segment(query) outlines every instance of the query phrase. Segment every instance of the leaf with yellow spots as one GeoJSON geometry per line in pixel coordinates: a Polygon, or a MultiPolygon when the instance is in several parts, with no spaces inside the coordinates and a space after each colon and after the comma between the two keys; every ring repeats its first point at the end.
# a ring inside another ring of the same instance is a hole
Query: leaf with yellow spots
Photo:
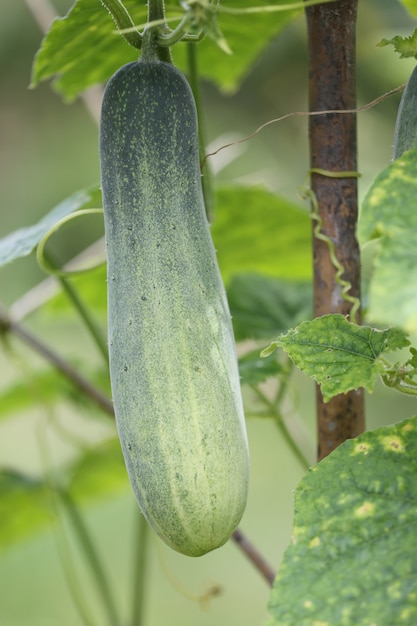
{"type": "Polygon", "coordinates": [[[369,289],[369,302],[368,315],[375,323],[394,325],[413,335],[417,335],[417,230],[405,230],[392,237],[386,236],[381,239],[378,252],[374,262],[374,270],[369,289]]]}
{"type": "Polygon", "coordinates": [[[347,441],[308,472],[297,487],[295,495],[295,514],[292,542],[286,551],[271,594],[269,608],[271,616],[267,626],[311,626],[324,623],[330,626],[411,626],[417,623],[417,561],[414,554],[414,547],[417,543],[417,416],[392,426],[381,428],[347,441]]]}
{"type": "Polygon", "coordinates": [[[410,333],[417,333],[417,214],[415,207],[417,192],[417,150],[413,149],[403,153],[400,158],[394,161],[379,174],[364,198],[358,228],[358,239],[362,245],[373,239],[379,239],[374,260],[374,270],[369,287],[368,318],[376,323],[396,326],[410,333]]]}
{"type": "Polygon", "coordinates": [[[398,159],[390,163],[375,179],[363,200],[358,227],[358,237],[361,244],[365,244],[369,240],[386,235],[392,237],[410,228],[417,228],[417,213],[415,209],[415,199],[417,191],[417,150],[408,150],[398,159]]]}

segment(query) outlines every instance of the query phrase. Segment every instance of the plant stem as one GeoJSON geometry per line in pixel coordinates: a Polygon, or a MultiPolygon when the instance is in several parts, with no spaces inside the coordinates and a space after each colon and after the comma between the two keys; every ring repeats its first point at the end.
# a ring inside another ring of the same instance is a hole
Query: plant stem
{"type": "Polygon", "coordinates": [[[95,626],[95,621],[90,613],[90,606],[80,580],[75,569],[70,546],[63,522],[62,508],[60,504],[59,490],[53,478],[50,469],[50,457],[45,429],[40,427],[37,430],[37,437],[45,477],[44,480],[45,487],[49,493],[52,512],[57,528],[54,534],[57,548],[66,582],[75,607],[78,612],[81,621],[84,626],[95,626]]]}
{"type": "MultiPolygon", "coordinates": [[[[63,528],[59,528],[56,537],[57,549],[60,557],[63,570],[72,599],[84,626],[95,626],[95,622],[89,612],[89,607],[82,591],[79,579],[73,565],[70,548],[63,528]]],[[[53,500],[57,500],[56,490],[53,488],[52,493],[53,500]]],[[[59,519],[59,510],[57,513],[59,519]]]]}
{"type": "MultiPolygon", "coordinates": [[[[381,376],[382,381],[384,385],[388,387],[396,390],[402,393],[410,395],[417,395],[417,383],[413,380],[407,377],[407,379],[402,376],[395,375],[395,371],[393,372],[388,371],[386,374],[381,376]]],[[[390,365],[384,358],[383,360],[387,365],[388,370],[390,365]]]]}
{"type": "Polygon", "coordinates": [[[184,17],[175,29],[166,34],[158,33],[158,43],[162,46],[171,46],[182,40],[186,33],[186,29],[188,24],[186,16],[184,17]]]}
{"type": "Polygon", "coordinates": [[[198,46],[194,43],[187,43],[187,55],[188,77],[193,93],[197,111],[198,123],[198,132],[200,161],[203,165],[202,170],[202,185],[207,219],[211,221],[214,204],[213,197],[214,199],[211,170],[207,160],[204,159],[205,155],[205,147],[206,143],[201,100],[199,75],[198,68],[198,46]]]}
{"type": "Polygon", "coordinates": [[[118,618],[116,609],[105,573],[84,521],[81,516],[78,509],[68,492],[58,488],[56,492],[68,515],[77,536],[83,549],[83,553],[89,565],[99,593],[103,605],[107,613],[109,626],[116,626],[121,623],[118,618]]]}
{"type": "MultiPolygon", "coordinates": [[[[148,23],[154,21],[161,20],[165,20],[165,13],[164,0],[148,0],[148,23]]],[[[155,43],[155,51],[157,56],[159,60],[167,62],[172,64],[172,59],[170,49],[168,46],[160,46],[155,43]]]]}
{"type": "Polygon", "coordinates": [[[271,402],[258,387],[254,385],[252,388],[258,397],[268,409],[286,443],[302,466],[303,470],[308,470],[311,465],[289,432],[281,414],[274,403],[271,402]]]}
{"type": "Polygon", "coordinates": [[[109,360],[108,353],[107,344],[98,326],[81,299],[77,291],[70,282],[70,281],[62,277],[58,277],[58,281],[60,282],[62,288],[65,292],[76,310],[85,324],[99,351],[107,364],[109,360]]]}
{"type": "Polygon", "coordinates": [[[113,18],[116,25],[119,30],[130,30],[122,35],[129,44],[138,49],[140,49],[142,45],[142,38],[140,34],[136,29],[131,31],[131,29],[135,26],[128,12],[122,2],[118,0],[101,0],[102,5],[106,8],[113,18]]]}
{"type": "MultiPolygon", "coordinates": [[[[310,65],[309,70],[309,111],[356,110],[355,39],[357,0],[338,2],[306,8],[310,65]]],[[[318,204],[318,214],[322,224],[321,232],[333,242],[339,262],[344,269],[344,279],[352,285],[350,293],[354,298],[360,298],[360,261],[359,248],[355,236],[357,217],[357,181],[356,177],[334,178],[313,173],[311,187],[318,204]]],[[[336,172],[353,172],[357,171],[356,113],[315,115],[309,117],[310,153],[310,168],[336,172]]],[[[363,432],[365,424],[363,390],[338,395],[325,404],[318,386],[316,396],[317,408],[318,458],[322,459],[342,442],[363,432]]],[[[343,299],[340,286],[335,279],[336,270],[330,258],[328,245],[313,235],[314,297],[314,315],[319,316],[330,313],[350,314],[351,303],[343,299]]]]}
{"type": "Polygon", "coordinates": [[[163,19],[165,18],[165,13],[164,0],[148,0],[148,21],[150,22],[163,19]]]}
{"type": "Polygon", "coordinates": [[[147,554],[148,524],[144,517],[137,507],[136,514],[136,519],[135,530],[136,528],[135,541],[136,546],[135,555],[136,555],[133,579],[133,590],[132,619],[131,626],[144,626],[145,599],[147,554]]]}
{"type": "MultiPolygon", "coordinates": [[[[77,291],[68,279],[58,274],[56,278],[59,282],[63,290],[80,316],[96,345],[103,358],[108,365],[108,354],[107,343],[94,319],[80,297],[77,291]]],[[[44,250],[43,253],[49,265],[55,269],[59,268],[58,267],[54,260],[52,260],[49,254],[47,255],[44,250]]]]}
{"type": "Polygon", "coordinates": [[[410,385],[399,382],[398,384],[390,384],[388,383],[383,379],[384,384],[389,387],[394,389],[402,393],[409,395],[417,396],[417,386],[410,385]]]}

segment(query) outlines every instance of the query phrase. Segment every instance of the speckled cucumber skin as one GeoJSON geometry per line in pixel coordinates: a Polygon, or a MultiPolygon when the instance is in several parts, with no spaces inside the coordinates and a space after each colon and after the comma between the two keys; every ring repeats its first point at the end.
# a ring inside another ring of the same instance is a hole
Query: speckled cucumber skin
{"type": "Polygon", "coordinates": [[[104,94],[100,130],[100,158],[108,263],[108,323],[111,383],[118,430],[129,476],[142,512],[157,534],[172,548],[186,555],[200,556],[224,544],[238,525],[246,504],[249,472],[248,449],[231,319],[205,214],[200,174],[195,103],[188,83],[175,67],[159,61],[139,61],[124,66],[111,79],[104,94]]]}

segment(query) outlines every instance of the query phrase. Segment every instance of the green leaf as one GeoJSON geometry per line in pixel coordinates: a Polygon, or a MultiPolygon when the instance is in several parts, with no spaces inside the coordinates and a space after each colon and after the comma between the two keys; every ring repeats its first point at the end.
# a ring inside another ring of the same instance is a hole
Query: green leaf
{"type": "Polygon", "coordinates": [[[270,378],[275,377],[280,374],[284,370],[274,354],[266,358],[261,358],[259,349],[250,352],[239,359],[239,372],[241,380],[241,384],[256,385],[270,378]]]}
{"type": "Polygon", "coordinates": [[[227,295],[231,311],[234,330],[236,340],[266,338],[270,338],[289,329],[301,321],[312,316],[312,291],[311,284],[304,281],[297,282],[281,280],[258,274],[238,274],[233,276],[228,286],[227,295]]]}
{"type": "Polygon", "coordinates": [[[255,273],[290,279],[309,279],[311,275],[311,221],[308,213],[301,207],[269,192],[262,188],[236,186],[219,190],[216,201],[216,210],[212,233],[223,278],[227,284],[233,275],[239,273],[255,273]]]}
{"type": "Polygon", "coordinates": [[[380,626],[410,626],[417,623],[417,564],[413,548],[417,542],[417,418],[413,417],[398,424],[366,433],[355,439],[347,441],[307,473],[295,491],[295,516],[291,545],[287,548],[270,597],[269,610],[272,616],[267,626],[369,626],[373,624],[380,626]]]}
{"type": "Polygon", "coordinates": [[[411,355],[412,355],[408,361],[407,360],[406,366],[408,366],[414,370],[414,373],[417,369],[417,349],[413,347],[410,347],[410,351],[411,355]]]}
{"type": "Polygon", "coordinates": [[[377,46],[382,47],[389,45],[393,45],[395,50],[400,56],[400,58],[407,58],[412,57],[417,58],[417,28],[410,37],[396,36],[389,40],[383,38],[377,46]]]}
{"type": "Polygon", "coordinates": [[[359,326],[348,322],[343,315],[335,314],[322,316],[311,321],[304,322],[284,335],[279,336],[264,353],[268,355],[277,347],[284,349],[298,368],[320,385],[324,401],[328,401],[335,395],[363,387],[372,393],[376,379],[384,372],[385,366],[380,357],[384,354],[408,346],[409,342],[403,333],[395,329],[379,330],[366,326],[359,326]]]}
{"type": "MultiPolygon", "coordinates": [[[[54,88],[68,100],[72,100],[80,93],[92,85],[106,81],[122,65],[138,58],[139,50],[130,46],[121,35],[115,33],[116,27],[111,17],[98,0],[77,0],[66,17],[55,20],[49,32],[45,37],[34,61],[31,86],[35,87],[41,81],[55,77],[54,88]]],[[[221,12],[218,16],[219,27],[234,54],[230,59],[209,37],[199,43],[199,64],[201,75],[228,91],[236,90],[242,77],[246,75],[251,66],[273,36],[281,32],[286,25],[301,13],[300,9],[269,14],[228,15],[221,12]]],[[[146,4],[140,4],[135,0],[123,0],[136,26],[146,22],[146,4]]],[[[180,42],[174,48],[173,53],[176,64],[183,70],[187,69],[186,44],[180,42]]],[[[253,6],[253,0],[230,0],[223,5],[232,8],[244,8],[253,6]]],[[[167,4],[167,19],[184,13],[178,4],[167,4]]],[[[257,6],[270,5],[270,0],[257,1],[257,6]]],[[[279,0],[278,4],[287,4],[287,0],[279,0]]]]}
{"type": "Polygon", "coordinates": [[[0,240],[0,266],[5,265],[18,258],[29,255],[38,244],[42,238],[50,229],[55,224],[61,219],[76,210],[93,206],[101,206],[101,195],[97,189],[80,191],[67,198],[49,212],[38,222],[31,226],[20,229],[11,233],[0,240]]]}
{"type": "Polygon", "coordinates": [[[378,246],[374,261],[375,270],[369,285],[369,305],[367,315],[375,323],[397,326],[410,333],[417,333],[417,213],[415,209],[415,200],[417,192],[417,150],[411,150],[403,153],[401,157],[393,162],[378,175],[364,199],[358,229],[358,237],[362,244],[373,238],[379,238],[378,246]]]}
{"type": "Polygon", "coordinates": [[[88,505],[127,488],[129,484],[118,438],[113,438],[105,442],[83,452],[80,457],[67,467],[55,470],[53,474],[45,477],[31,476],[7,469],[0,470],[0,551],[49,527],[57,521],[54,504],[53,485],[57,483],[60,488],[67,488],[76,505],[83,506],[88,505]]]}
{"type": "MultiPolygon", "coordinates": [[[[138,58],[140,52],[128,44],[122,36],[116,33],[116,27],[112,18],[98,0],[77,0],[66,16],[55,20],[42,42],[33,64],[31,87],[36,87],[41,81],[55,77],[53,87],[69,101],[92,85],[106,81],[120,66],[138,58]]],[[[124,0],[124,4],[137,24],[146,21],[147,8],[143,5],[139,6],[137,0],[124,0]]]]}

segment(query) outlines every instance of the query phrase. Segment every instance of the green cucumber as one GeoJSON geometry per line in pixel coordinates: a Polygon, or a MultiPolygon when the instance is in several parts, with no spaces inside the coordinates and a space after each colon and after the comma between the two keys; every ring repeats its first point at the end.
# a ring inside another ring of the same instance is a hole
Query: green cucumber
{"type": "Polygon", "coordinates": [[[399,158],[405,151],[417,148],[417,66],[412,72],[408,80],[400,102],[396,122],[394,133],[394,160],[399,158]]]}
{"type": "Polygon", "coordinates": [[[173,65],[155,60],[141,60],[124,66],[113,76],[105,90],[100,123],[100,159],[108,266],[108,323],[111,384],[118,431],[130,481],[143,514],[156,532],[170,547],[186,555],[199,556],[220,546],[228,540],[240,521],[246,504],[248,484],[248,449],[234,341],[229,310],[205,213],[201,183],[195,103],[188,82],[173,65]]]}

